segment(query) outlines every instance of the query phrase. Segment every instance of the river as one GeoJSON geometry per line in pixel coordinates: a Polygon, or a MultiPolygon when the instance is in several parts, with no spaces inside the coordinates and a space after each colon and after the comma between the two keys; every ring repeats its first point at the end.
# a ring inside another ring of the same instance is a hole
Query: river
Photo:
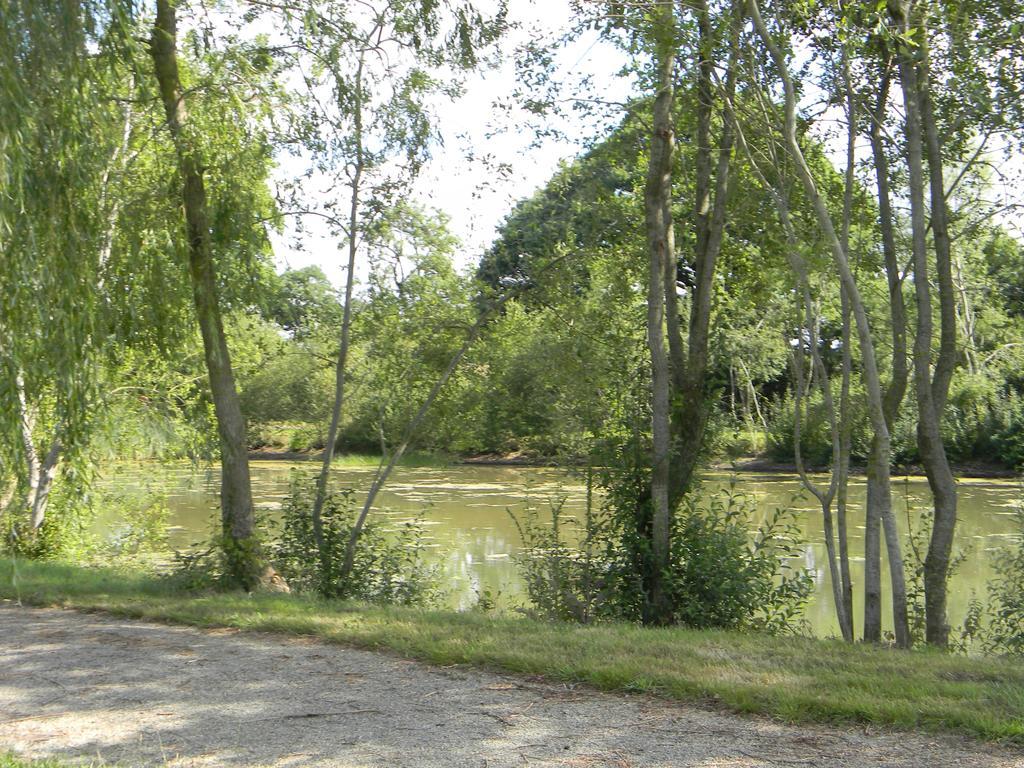
{"type": "MultiPolygon", "coordinates": [[[[399,521],[421,514],[432,555],[440,566],[446,591],[453,606],[466,607],[484,590],[508,607],[526,603],[513,558],[522,543],[507,510],[520,513],[529,504],[544,512],[564,497],[566,515],[579,515],[585,508],[586,487],[582,479],[562,470],[547,468],[456,465],[442,468],[399,468],[380,496],[375,514],[399,521]]],[[[962,619],[972,595],[984,597],[988,580],[992,577],[991,552],[1010,543],[1018,531],[1014,509],[1021,497],[1020,483],[1010,480],[962,479],[959,484],[958,548],[967,549],[969,555],[952,579],[949,606],[954,625],[962,619]]],[[[219,472],[213,468],[197,468],[189,464],[122,463],[110,468],[101,485],[126,496],[151,492],[165,495],[171,512],[170,544],[184,550],[210,533],[216,512],[219,472]]],[[[782,504],[795,508],[808,543],[803,563],[815,576],[815,593],[805,615],[817,635],[837,634],[832,608],[820,510],[813,498],[801,493],[799,480],[792,475],[749,473],[707,473],[702,487],[709,490],[732,483],[755,500],[761,515],[782,504]]],[[[255,503],[268,515],[279,509],[293,472],[314,473],[314,464],[256,460],[251,466],[255,503]]],[[[895,478],[894,505],[901,528],[906,533],[908,500],[915,525],[918,510],[927,506],[929,494],[924,478],[895,478]]],[[[854,585],[862,581],[864,479],[855,477],[851,484],[851,552],[854,585]]],[[[366,488],[374,468],[344,468],[333,469],[333,487],[366,488]]],[[[96,524],[100,534],[114,535],[120,521],[101,514],[96,524]]],[[[859,599],[855,611],[858,621],[863,611],[859,599]]]]}

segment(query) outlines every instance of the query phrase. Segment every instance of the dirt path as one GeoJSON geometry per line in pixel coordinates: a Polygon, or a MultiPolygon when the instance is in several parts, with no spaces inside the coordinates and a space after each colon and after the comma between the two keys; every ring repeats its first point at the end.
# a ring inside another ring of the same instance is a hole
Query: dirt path
{"type": "Polygon", "coordinates": [[[781,726],[765,719],[731,716],[642,696],[619,696],[471,670],[434,668],[383,654],[346,649],[309,640],[227,631],[202,631],[57,610],[26,609],[0,604],[0,748],[32,756],[79,757],[128,765],[212,766],[216,765],[481,767],[514,766],[685,766],[745,768],[756,766],[987,766],[1024,766],[1024,755],[959,739],[832,728],[781,726]]]}

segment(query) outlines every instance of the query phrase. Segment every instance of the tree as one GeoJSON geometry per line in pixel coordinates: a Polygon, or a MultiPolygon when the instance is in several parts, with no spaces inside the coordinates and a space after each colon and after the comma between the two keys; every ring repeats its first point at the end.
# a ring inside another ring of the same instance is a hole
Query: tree
{"type": "MultiPolygon", "coordinates": [[[[321,517],[346,397],[357,259],[361,244],[372,237],[374,224],[419,172],[433,137],[427,99],[434,94],[454,95],[458,86],[433,77],[427,67],[449,66],[456,71],[478,65],[478,49],[492,42],[504,27],[504,6],[488,21],[468,3],[445,9],[431,3],[389,0],[363,3],[357,8],[335,0],[325,0],[305,7],[284,4],[274,7],[295,42],[277,49],[296,68],[308,86],[308,116],[297,119],[307,149],[314,154],[315,170],[330,177],[335,193],[348,195],[347,212],[336,216],[334,200],[318,211],[298,205],[295,215],[316,215],[327,221],[346,242],[347,259],[343,311],[335,370],[335,393],[312,513],[313,531],[325,573],[330,570],[321,517]],[[312,59],[314,76],[307,73],[305,55],[312,59]],[[321,100],[321,87],[332,95],[331,101],[321,100]],[[442,31],[442,23],[451,23],[451,29],[442,31]]],[[[340,577],[344,579],[350,570],[354,545],[379,484],[375,482],[355,527],[340,577]]],[[[381,484],[390,471],[390,465],[377,477],[381,484]]]]}
{"type": "Polygon", "coordinates": [[[156,78],[176,151],[188,237],[189,266],[195,310],[202,336],[207,370],[216,413],[221,453],[221,520],[227,568],[230,577],[245,588],[252,589],[269,578],[259,547],[255,529],[244,420],[237,392],[224,330],[219,298],[202,158],[202,137],[193,131],[186,107],[177,54],[177,15],[174,0],[158,0],[150,47],[156,78]]]}
{"type": "Polygon", "coordinates": [[[5,298],[0,309],[0,501],[0,513],[9,512],[7,533],[29,547],[46,521],[49,494],[61,465],[68,476],[85,469],[84,453],[91,427],[91,411],[97,400],[95,363],[106,340],[102,332],[103,308],[95,289],[109,248],[111,214],[117,210],[112,189],[122,162],[122,130],[130,130],[131,119],[100,94],[116,84],[107,38],[123,19],[93,3],[36,3],[6,0],[0,4],[0,231],[0,290],[5,298]]]}
{"type": "MultiPolygon", "coordinates": [[[[750,0],[749,8],[754,25],[768,52],[783,86],[785,115],[783,133],[784,142],[833,258],[844,290],[850,302],[861,350],[862,374],[868,397],[869,415],[873,434],[880,447],[873,457],[888,457],[890,453],[890,439],[873,336],[861,293],[852,272],[847,251],[837,231],[825,198],[820,191],[800,145],[797,132],[797,94],[788,64],[782,50],[763,20],[756,0],[750,0]]],[[[906,648],[910,643],[909,628],[906,615],[905,589],[902,585],[902,559],[898,553],[898,542],[892,540],[890,544],[890,569],[893,579],[894,626],[898,645],[906,648]]],[[[890,463],[876,461],[869,471],[875,473],[880,489],[889,488],[890,463]]]]}

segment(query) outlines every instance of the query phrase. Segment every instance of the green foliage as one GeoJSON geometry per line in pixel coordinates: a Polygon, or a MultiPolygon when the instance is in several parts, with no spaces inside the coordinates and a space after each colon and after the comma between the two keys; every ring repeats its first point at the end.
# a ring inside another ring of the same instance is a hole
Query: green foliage
{"type": "MultiPolygon", "coordinates": [[[[564,515],[565,498],[550,504],[550,522],[542,519],[537,508],[530,506],[519,515],[509,512],[523,543],[523,548],[515,559],[525,584],[530,604],[529,612],[549,620],[570,621],[586,624],[609,614],[607,564],[604,554],[606,543],[604,535],[605,519],[591,504],[588,493],[588,505],[582,521],[564,515]]],[[[588,483],[592,482],[588,472],[588,483]]]]}
{"type": "Polygon", "coordinates": [[[990,620],[986,641],[987,649],[992,652],[1024,655],[1024,504],[1017,511],[1018,528],[1015,541],[1011,546],[1001,550],[995,554],[993,561],[997,577],[989,583],[989,604],[988,609],[990,620]]]}
{"type": "MultiPolygon", "coordinates": [[[[801,407],[801,452],[803,460],[808,467],[819,467],[828,466],[832,459],[832,445],[829,424],[829,416],[824,407],[820,391],[815,390],[801,407]]],[[[792,392],[788,391],[770,405],[767,418],[768,429],[767,436],[768,454],[777,461],[793,462],[795,458],[794,446],[795,424],[795,398],[792,392]]]]}
{"type": "Polygon", "coordinates": [[[165,496],[148,490],[145,494],[125,494],[109,493],[102,495],[97,505],[101,508],[104,516],[117,521],[110,537],[101,547],[100,551],[103,556],[119,562],[146,563],[157,557],[165,556],[168,548],[168,522],[171,514],[165,496]]]}
{"type": "Polygon", "coordinates": [[[1012,468],[1024,465],[1024,391],[994,375],[974,374],[958,371],[952,382],[944,426],[948,454],[953,460],[962,462],[977,461],[991,462],[1012,468]]]}
{"type": "Polygon", "coordinates": [[[313,592],[328,597],[342,597],[370,602],[415,605],[429,604],[437,597],[436,570],[424,561],[426,544],[424,529],[416,518],[391,525],[370,520],[363,528],[358,539],[351,573],[343,581],[341,570],[358,509],[353,490],[328,492],[322,512],[324,548],[320,550],[315,537],[311,517],[315,487],[310,479],[295,473],[292,478],[289,495],[283,508],[279,535],[270,547],[270,555],[280,573],[294,590],[313,592]]]}
{"type": "Polygon", "coordinates": [[[55,479],[43,525],[36,531],[30,531],[26,513],[19,515],[16,509],[8,510],[3,517],[4,541],[3,549],[18,556],[46,560],[86,561],[98,548],[100,544],[90,531],[90,525],[95,518],[96,512],[92,497],[87,491],[86,479],[65,473],[55,479]]]}
{"type": "MultiPolygon", "coordinates": [[[[701,494],[699,487],[685,498],[672,523],[669,567],[667,577],[672,622],[694,628],[756,629],[774,633],[799,632],[805,629],[800,617],[814,587],[811,575],[797,564],[804,546],[793,510],[777,508],[751,532],[756,510],[753,500],[730,488],[714,494],[701,494]]],[[[552,504],[550,525],[542,521],[536,509],[530,508],[520,517],[513,516],[524,543],[524,551],[517,559],[532,605],[539,615],[549,619],[587,623],[599,618],[638,621],[643,618],[646,595],[645,576],[651,569],[647,537],[642,534],[649,505],[645,473],[639,465],[630,472],[616,471],[604,475],[607,493],[604,506],[594,510],[588,493],[588,504],[583,521],[564,516],[562,503],[552,504]]]]}
{"type": "Polygon", "coordinates": [[[751,542],[750,526],[753,522],[756,507],[752,499],[730,488],[709,496],[699,496],[699,489],[687,497],[675,523],[672,545],[669,583],[676,620],[690,627],[752,628],[777,633],[800,631],[803,627],[800,617],[813,589],[813,580],[809,572],[795,564],[801,557],[804,544],[793,510],[777,507],[756,529],[751,542]]]}

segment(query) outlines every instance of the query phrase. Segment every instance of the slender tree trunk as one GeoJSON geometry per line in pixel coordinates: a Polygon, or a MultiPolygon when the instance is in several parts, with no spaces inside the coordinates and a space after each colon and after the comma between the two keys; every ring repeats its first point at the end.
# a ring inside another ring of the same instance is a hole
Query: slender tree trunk
{"type": "Polygon", "coordinates": [[[934,502],[934,519],[924,569],[926,616],[926,639],[929,644],[945,647],[948,643],[947,597],[949,569],[957,519],[957,496],[956,485],[941,436],[941,422],[956,361],[957,344],[955,288],[952,273],[951,242],[948,230],[948,214],[943,174],[942,143],[932,107],[929,73],[927,33],[921,35],[921,56],[918,87],[921,101],[921,117],[929,175],[931,226],[935,253],[940,315],[940,344],[932,379],[932,408],[928,416],[937,423],[919,432],[931,445],[926,455],[922,452],[934,502]]]}
{"type": "MultiPolygon", "coordinates": [[[[796,108],[796,92],[783,54],[765,25],[756,0],[750,0],[751,15],[758,33],[766,45],[783,82],[785,94],[785,138],[788,151],[793,161],[806,193],[813,206],[818,223],[832,252],[842,284],[849,297],[859,339],[864,382],[868,397],[870,422],[882,455],[890,455],[890,436],[885,417],[882,392],[873,339],[866,311],[845,251],[837,234],[825,200],[819,191],[805,159],[797,137],[796,108]]],[[[905,647],[909,645],[909,627],[902,617],[897,617],[895,632],[898,646],[905,647]]],[[[884,489],[889,487],[890,467],[887,463],[876,468],[879,482],[884,489]]],[[[902,559],[895,563],[890,563],[892,571],[902,570],[902,559]]]]}
{"type": "MultiPolygon", "coordinates": [[[[882,64],[881,83],[872,115],[870,135],[877,190],[880,229],[889,295],[888,305],[891,319],[891,379],[884,398],[884,408],[887,424],[892,428],[905,394],[909,376],[907,358],[907,324],[902,282],[897,254],[889,178],[889,168],[882,131],[886,114],[890,80],[891,63],[886,57],[882,64]]],[[[873,439],[868,458],[866,519],[865,526],[865,614],[864,641],[881,642],[881,525],[883,517],[892,516],[891,489],[881,486],[876,468],[882,464],[891,464],[891,455],[883,455],[882,446],[873,439]]]]}
{"type": "MultiPolygon", "coordinates": [[[[953,300],[951,272],[947,284],[948,258],[948,238],[935,232],[936,252],[940,290],[940,315],[943,329],[939,355],[933,380],[931,365],[933,331],[931,289],[929,277],[925,199],[925,139],[930,132],[929,144],[937,144],[934,121],[922,95],[928,84],[913,50],[904,49],[899,53],[899,68],[904,100],[913,250],[917,320],[913,359],[915,389],[918,405],[917,441],[918,447],[933,496],[934,519],[925,566],[926,639],[929,644],[946,647],[949,629],[946,611],[948,571],[956,520],[956,489],[941,433],[941,419],[953,362],[948,359],[950,344],[948,338],[952,333],[952,350],[955,355],[955,303],[951,314],[945,305],[953,300]],[[945,238],[945,248],[939,244],[945,238]]],[[[943,229],[945,221],[940,152],[933,146],[930,159],[940,168],[932,171],[932,201],[940,210],[933,210],[932,224],[943,229]]],[[[889,7],[901,31],[907,35],[913,30],[910,3],[901,2],[889,7]]]]}
{"type": "MultiPolygon", "coordinates": [[[[670,434],[670,370],[665,348],[665,312],[667,263],[674,265],[674,254],[669,251],[672,243],[671,196],[674,135],[672,121],[673,97],[673,69],[675,53],[675,14],[671,4],[663,4],[652,21],[658,79],[658,90],[655,98],[649,165],[645,188],[645,213],[649,263],[649,275],[647,305],[647,341],[652,367],[652,413],[651,502],[652,508],[650,593],[644,619],[647,623],[668,623],[670,609],[664,575],[669,563],[671,507],[669,486],[670,434]]],[[[675,282],[673,268],[672,297],[675,282]]]]}
{"type": "Polygon", "coordinates": [[[850,564],[847,516],[848,506],[848,492],[852,437],[851,383],[853,370],[852,349],[851,311],[845,291],[841,291],[842,319],[842,342],[843,346],[839,412],[839,451],[835,471],[837,475],[836,514],[839,558],[842,586],[842,598],[845,614],[848,620],[849,642],[854,640],[853,584],[850,564]]]}
{"type": "MultiPolygon", "coordinates": [[[[672,416],[672,450],[670,474],[670,503],[675,503],[689,488],[702,451],[708,416],[707,397],[707,377],[709,354],[710,324],[716,266],[724,235],[731,162],[735,133],[734,121],[730,110],[723,110],[722,129],[717,148],[713,146],[711,129],[714,106],[714,32],[706,0],[697,0],[692,7],[697,16],[698,37],[697,54],[697,119],[695,139],[695,243],[694,258],[695,280],[690,307],[685,364],[681,374],[675,374],[671,400],[679,405],[672,416]]],[[[726,101],[731,101],[735,86],[741,13],[733,9],[730,27],[730,52],[724,87],[726,101]]],[[[671,342],[672,351],[683,349],[681,342],[671,342]]],[[[675,370],[682,365],[673,358],[675,370]]],[[[675,312],[674,305],[669,305],[668,312],[675,312]]]]}
{"type": "MultiPolygon", "coordinates": [[[[849,578],[848,554],[845,550],[845,507],[840,507],[839,525],[840,545],[838,562],[833,528],[832,503],[847,475],[849,450],[847,445],[844,465],[844,435],[838,423],[827,372],[820,356],[817,310],[812,300],[808,267],[799,252],[798,240],[790,216],[788,198],[780,180],[779,190],[773,187],[761,171],[737,121],[736,136],[754,174],[773,199],[787,242],[786,257],[797,280],[797,290],[801,300],[798,304],[803,307],[803,328],[807,333],[807,343],[812,359],[805,383],[802,334],[796,349],[791,356],[795,394],[793,447],[797,470],[804,488],[818,499],[822,511],[824,536],[834,604],[838,624],[845,640],[853,642],[852,582],[849,578]],[[832,466],[828,489],[821,489],[806,471],[802,451],[803,402],[815,379],[818,380],[829,421],[832,453],[832,466]]],[[[844,363],[842,395],[848,399],[849,373],[852,363],[844,353],[844,363]]],[[[849,348],[848,314],[844,300],[844,345],[849,348]]],[[[782,168],[775,153],[769,144],[769,154],[777,168],[782,168]]],[[[735,110],[730,99],[729,107],[735,116],[735,110]]]]}
{"type": "Polygon", "coordinates": [[[174,0],[157,0],[157,11],[150,46],[157,81],[177,154],[187,228],[189,263],[195,309],[203,340],[205,359],[216,415],[221,451],[221,507],[223,542],[230,576],[247,590],[256,587],[265,576],[255,531],[244,421],[236,389],[220,311],[202,164],[196,138],[189,122],[178,68],[176,11],[174,0]]]}
{"type": "Polygon", "coordinates": [[[792,355],[795,394],[793,443],[795,463],[803,486],[818,499],[822,512],[823,530],[834,608],[843,638],[848,642],[853,642],[852,614],[847,610],[842,575],[837,558],[832,509],[840,476],[837,465],[841,453],[839,432],[828,378],[818,352],[819,337],[816,310],[812,303],[806,266],[795,250],[796,241],[784,197],[779,193],[776,200],[789,244],[790,262],[797,276],[803,300],[804,320],[812,362],[805,387],[802,340],[792,355]],[[829,487],[824,490],[819,488],[806,471],[802,451],[802,427],[804,416],[802,410],[806,391],[810,388],[816,372],[826,411],[829,415],[832,444],[832,467],[829,487]]]}
{"type": "MultiPolygon", "coordinates": [[[[839,449],[836,461],[837,485],[837,525],[843,601],[845,613],[848,618],[849,642],[854,639],[853,598],[852,576],[850,571],[847,523],[848,488],[853,425],[850,393],[853,365],[851,317],[852,311],[847,291],[840,285],[841,317],[841,379],[839,413],[839,449]]],[[[847,145],[841,237],[841,248],[849,255],[849,240],[854,201],[857,123],[857,104],[850,71],[849,55],[844,45],[841,50],[841,70],[847,109],[847,145]]]]}
{"type": "Polygon", "coordinates": [[[352,319],[352,305],[358,244],[361,183],[365,166],[363,142],[363,73],[365,57],[365,52],[360,55],[356,76],[353,113],[355,146],[355,165],[352,177],[348,229],[348,254],[345,293],[339,352],[335,372],[335,389],[332,413],[316,488],[312,518],[314,536],[323,573],[329,573],[332,566],[323,536],[322,513],[326,498],[330,467],[335,452],[344,404],[352,319]]]}
{"type": "Polygon", "coordinates": [[[489,311],[481,315],[474,324],[459,350],[453,355],[441,376],[435,383],[415,414],[406,427],[402,440],[387,462],[378,472],[372,483],[360,512],[351,531],[340,573],[340,579],[342,583],[350,576],[354,563],[356,548],[366,520],[379,492],[402,457],[423,420],[439,394],[464,357],[495,310],[505,303],[509,296],[494,305],[489,311]]]}

